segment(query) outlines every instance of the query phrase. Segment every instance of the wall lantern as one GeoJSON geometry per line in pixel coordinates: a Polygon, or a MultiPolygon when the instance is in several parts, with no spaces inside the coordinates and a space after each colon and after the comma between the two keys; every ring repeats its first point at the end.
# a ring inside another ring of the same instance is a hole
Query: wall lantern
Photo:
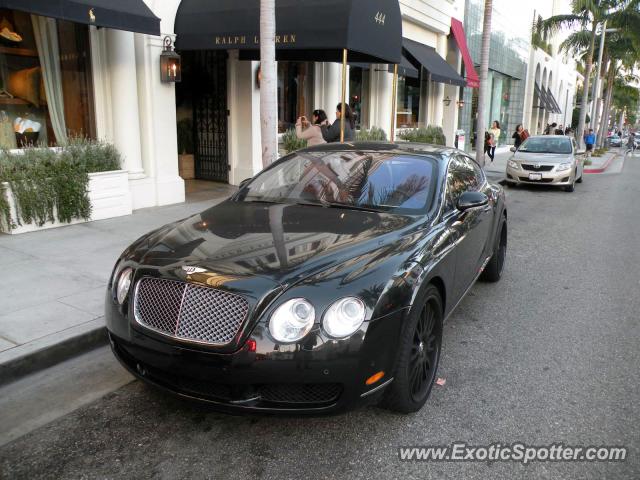
{"type": "Polygon", "coordinates": [[[451,100],[449,96],[447,96],[443,101],[444,105],[448,107],[449,105],[450,107],[451,101],[451,100]]]}
{"type": "Polygon", "coordinates": [[[459,108],[463,108],[465,104],[464,100],[458,100],[456,103],[459,108]]]}
{"type": "Polygon", "coordinates": [[[160,56],[160,65],[161,81],[164,83],[177,83],[181,81],[181,56],[173,50],[173,44],[172,40],[168,35],[163,39],[164,48],[160,56]]]}

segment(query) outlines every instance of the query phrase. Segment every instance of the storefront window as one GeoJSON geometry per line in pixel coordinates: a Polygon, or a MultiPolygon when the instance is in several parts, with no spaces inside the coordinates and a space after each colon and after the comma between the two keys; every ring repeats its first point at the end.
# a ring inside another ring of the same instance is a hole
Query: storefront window
{"type": "Polygon", "coordinates": [[[413,78],[400,75],[398,78],[397,90],[398,88],[397,99],[397,124],[398,128],[412,128],[418,126],[419,118],[420,95],[421,87],[419,78],[413,78]]]}
{"type": "Polygon", "coordinates": [[[363,98],[369,90],[369,74],[370,70],[367,68],[357,67],[351,66],[349,73],[349,104],[356,117],[356,129],[368,128],[368,118],[367,103],[363,98]]]}
{"type": "Polygon", "coordinates": [[[282,61],[278,63],[278,129],[279,133],[283,133],[290,129],[295,128],[296,119],[301,116],[310,117],[313,110],[313,70],[314,64],[311,62],[292,62],[282,61]]]}
{"type": "Polygon", "coordinates": [[[0,8],[0,148],[14,149],[32,145],[54,146],[65,143],[70,136],[79,136],[95,138],[95,127],[93,105],[89,36],[87,26],[0,8]]]}

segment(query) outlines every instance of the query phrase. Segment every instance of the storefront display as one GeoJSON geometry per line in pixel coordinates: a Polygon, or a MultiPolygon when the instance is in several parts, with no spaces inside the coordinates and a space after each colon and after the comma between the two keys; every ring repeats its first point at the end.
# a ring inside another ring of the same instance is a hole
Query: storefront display
{"type": "Polygon", "coordinates": [[[1,9],[0,17],[0,148],[10,149],[38,145],[52,146],[64,144],[70,136],[95,137],[88,27],[78,24],[6,9],[1,9]],[[12,127],[13,135],[9,135],[8,125],[12,127]]]}

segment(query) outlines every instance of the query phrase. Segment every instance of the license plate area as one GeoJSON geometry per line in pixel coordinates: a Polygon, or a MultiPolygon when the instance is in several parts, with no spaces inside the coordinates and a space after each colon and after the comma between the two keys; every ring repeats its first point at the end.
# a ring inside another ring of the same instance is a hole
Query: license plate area
{"type": "Polygon", "coordinates": [[[539,181],[542,180],[542,174],[540,173],[530,173],[529,176],[529,180],[535,181],[539,181]]]}

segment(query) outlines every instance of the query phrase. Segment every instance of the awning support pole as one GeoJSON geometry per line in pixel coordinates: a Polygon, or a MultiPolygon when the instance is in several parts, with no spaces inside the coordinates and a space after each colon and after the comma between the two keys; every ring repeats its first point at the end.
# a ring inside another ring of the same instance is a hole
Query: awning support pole
{"type": "Polygon", "coordinates": [[[345,116],[346,108],[345,104],[346,98],[346,86],[347,64],[347,49],[343,49],[342,75],[342,82],[341,105],[340,133],[340,142],[344,142],[345,124],[345,116]]]}
{"type": "Polygon", "coordinates": [[[395,131],[397,103],[397,92],[398,70],[398,64],[394,64],[394,69],[392,89],[392,103],[391,114],[390,137],[390,142],[395,142],[395,131]]]}

